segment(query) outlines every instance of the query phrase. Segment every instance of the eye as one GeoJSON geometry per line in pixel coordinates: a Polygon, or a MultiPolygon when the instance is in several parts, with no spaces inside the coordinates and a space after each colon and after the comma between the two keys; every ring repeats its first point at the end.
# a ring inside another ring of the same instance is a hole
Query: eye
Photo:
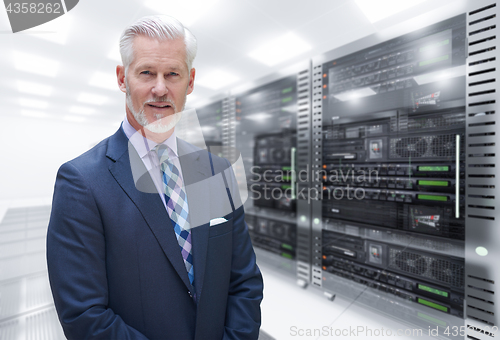
{"type": "Polygon", "coordinates": [[[169,75],[173,76],[177,76],[179,74],[175,72],[170,72],[169,75]]]}
{"type": "Polygon", "coordinates": [[[145,74],[148,75],[152,73],[149,71],[142,71],[141,74],[145,74]]]}

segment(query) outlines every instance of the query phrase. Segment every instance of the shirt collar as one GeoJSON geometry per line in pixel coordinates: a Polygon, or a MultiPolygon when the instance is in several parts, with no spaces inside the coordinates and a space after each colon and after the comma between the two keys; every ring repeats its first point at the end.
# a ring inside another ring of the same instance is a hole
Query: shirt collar
{"type": "MultiPolygon", "coordinates": [[[[124,131],[130,142],[134,147],[138,153],[141,158],[144,158],[152,149],[156,147],[157,143],[146,138],[130,124],[126,114],[122,126],[124,131]]],[[[171,153],[177,157],[178,157],[177,142],[175,127],[171,136],[160,144],[166,145],[171,153]]]]}

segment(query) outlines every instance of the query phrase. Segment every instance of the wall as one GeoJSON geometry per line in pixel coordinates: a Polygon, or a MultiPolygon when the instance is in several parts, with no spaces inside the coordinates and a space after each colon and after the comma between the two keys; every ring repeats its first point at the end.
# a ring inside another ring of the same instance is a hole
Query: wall
{"type": "Polygon", "coordinates": [[[118,125],[107,123],[103,126],[42,119],[11,115],[2,115],[0,129],[0,154],[2,158],[2,165],[0,169],[0,201],[13,200],[20,200],[38,198],[51,198],[57,171],[61,164],[78,156],[103,139],[117,131],[118,125]]]}

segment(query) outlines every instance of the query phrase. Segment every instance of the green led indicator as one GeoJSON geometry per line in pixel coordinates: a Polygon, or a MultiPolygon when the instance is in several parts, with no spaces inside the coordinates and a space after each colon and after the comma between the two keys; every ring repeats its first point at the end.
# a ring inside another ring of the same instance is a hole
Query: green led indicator
{"type": "Polygon", "coordinates": [[[293,88],[294,87],[290,87],[286,88],[282,90],[282,94],[284,94],[292,92],[293,88]]]}
{"type": "Polygon", "coordinates": [[[448,201],[448,197],[447,196],[443,196],[427,195],[417,195],[417,199],[424,200],[441,201],[448,201]]]}
{"type": "Polygon", "coordinates": [[[217,109],[216,111],[217,115],[219,113],[221,113],[221,109],[217,109]]]}
{"type": "Polygon", "coordinates": [[[293,251],[293,247],[290,245],[283,243],[282,243],[281,247],[285,249],[287,249],[291,251],[292,249],[293,251]]]}
{"type": "Polygon", "coordinates": [[[289,96],[291,97],[287,97],[282,99],[282,103],[286,103],[292,101],[293,97],[289,96]]]}
{"type": "Polygon", "coordinates": [[[418,289],[419,289],[435,294],[445,297],[447,297],[449,296],[448,292],[443,291],[433,288],[419,284],[418,285],[418,289]]]}
{"type": "Polygon", "coordinates": [[[444,55],[444,56],[433,58],[425,61],[421,61],[419,64],[420,67],[432,64],[438,62],[442,61],[447,60],[449,59],[449,55],[444,55]]]}
{"type": "Polygon", "coordinates": [[[288,166],[284,166],[286,167],[282,167],[282,170],[287,171],[291,170],[292,168],[288,166]]]}
{"type": "Polygon", "coordinates": [[[449,171],[449,166],[419,166],[418,169],[418,171],[432,171],[436,172],[445,171],[449,171]]]}
{"type": "Polygon", "coordinates": [[[291,259],[293,258],[293,256],[287,253],[281,253],[281,256],[286,258],[291,259]]]}
{"type": "Polygon", "coordinates": [[[448,312],[448,308],[444,306],[428,301],[420,298],[418,298],[417,301],[419,303],[436,309],[440,310],[444,312],[448,312]]]}
{"type": "Polygon", "coordinates": [[[283,176],[283,180],[290,181],[291,180],[291,176],[283,176]]]}
{"type": "Polygon", "coordinates": [[[434,323],[443,327],[445,327],[447,326],[446,322],[440,320],[423,313],[419,312],[418,313],[417,315],[421,318],[425,320],[430,321],[434,323]]]}
{"type": "Polygon", "coordinates": [[[419,180],[418,183],[418,185],[427,186],[445,186],[445,187],[449,186],[449,182],[447,181],[441,181],[423,180],[419,180]]]}
{"type": "Polygon", "coordinates": [[[291,186],[289,185],[282,185],[281,188],[285,190],[290,189],[291,189],[291,186]]]}

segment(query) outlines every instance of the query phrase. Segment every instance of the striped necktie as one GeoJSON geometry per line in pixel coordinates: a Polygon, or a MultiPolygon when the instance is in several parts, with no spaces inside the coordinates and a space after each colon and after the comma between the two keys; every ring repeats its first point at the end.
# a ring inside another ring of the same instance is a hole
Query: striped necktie
{"type": "Polygon", "coordinates": [[[178,168],[174,164],[169,158],[167,146],[160,144],[155,147],[155,151],[157,152],[162,172],[163,182],[167,211],[174,226],[174,230],[180,247],[181,252],[190,282],[193,284],[194,280],[194,276],[192,252],[192,246],[190,224],[188,220],[188,215],[189,211],[188,207],[187,198],[179,172],[178,168]]]}

